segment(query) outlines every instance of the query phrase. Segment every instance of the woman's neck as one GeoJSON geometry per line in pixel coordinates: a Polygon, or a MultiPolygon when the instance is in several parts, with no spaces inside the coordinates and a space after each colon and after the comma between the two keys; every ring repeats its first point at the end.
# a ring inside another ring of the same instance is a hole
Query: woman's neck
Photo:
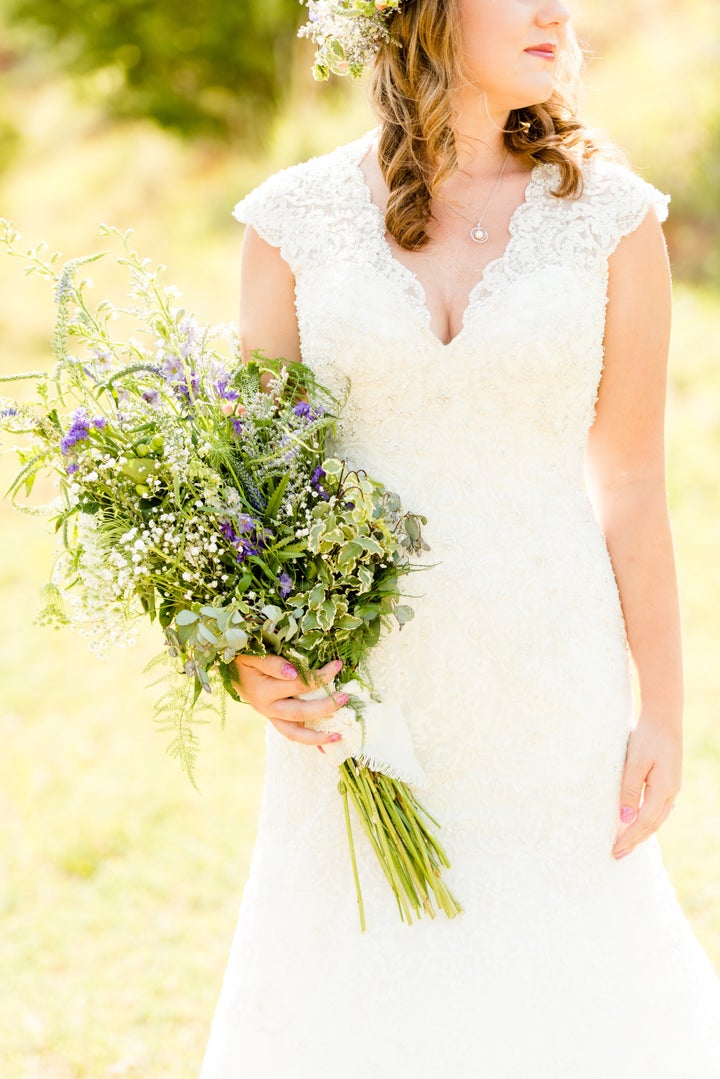
{"type": "Polygon", "coordinates": [[[473,178],[479,179],[496,173],[506,154],[503,133],[507,125],[508,112],[494,114],[488,104],[486,95],[474,92],[460,95],[456,108],[454,127],[458,168],[473,178]]]}

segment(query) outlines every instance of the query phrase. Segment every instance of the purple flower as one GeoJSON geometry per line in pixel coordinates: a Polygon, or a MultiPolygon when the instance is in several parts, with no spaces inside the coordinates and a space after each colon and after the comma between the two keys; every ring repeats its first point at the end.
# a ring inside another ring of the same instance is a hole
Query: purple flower
{"type": "Polygon", "coordinates": [[[102,429],[107,425],[106,417],[98,417],[91,420],[85,408],[79,408],[72,414],[70,427],[61,440],[60,447],[63,455],[67,455],[72,448],[79,442],[88,440],[91,428],[102,429]]]}
{"type": "Polygon", "coordinates": [[[197,397],[200,387],[200,379],[195,371],[191,371],[188,380],[186,376],[182,360],[177,354],[167,353],[164,359],[161,372],[166,381],[171,384],[178,394],[187,398],[197,397]]]}
{"type": "Polygon", "coordinates": [[[0,411],[0,419],[4,419],[18,415],[18,410],[13,407],[9,407],[0,411]]]}
{"type": "Polygon", "coordinates": [[[281,598],[285,599],[292,590],[292,580],[286,572],[281,572],[278,576],[278,588],[281,598]]]}
{"type": "Polygon", "coordinates": [[[226,520],[222,520],[220,523],[220,531],[224,538],[233,545],[240,539],[233,528],[230,522],[226,520]]]}
{"type": "Polygon", "coordinates": [[[149,404],[154,405],[158,404],[159,398],[159,394],[157,390],[152,389],[148,389],[142,392],[142,399],[149,404]]]}
{"type": "Polygon", "coordinates": [[[239,395],[238,391],[232,389],[228,389],[229,376],[225,374],[215,380],[214,387],[215,391],[218,397],[224,400],[234,401],[238,399],[239,395]]]}
{"type": "Polygon", "coordinates": [[[238,518],[237,523],[238,531],[242,534],[249,534],[261,527],[258,522],[253,519],[249,514],[241,514],[238,518]]]}
{"type": "Polygon", "coordinates": [[[66,466],[66,472],[71,475],[78,471],[79,467],[78,462],[69,462],[66,466]]]}
{"type": "Polygon", "coordinates": [[[301,401],[293,407],[293,414],[307,421],[308,423],[313,422],[322,416],[324,411],[321,407],[315,408],[306,401],[301,401]]]}
{"type": "Polygon", "coordinates": [[[248,514],[240,514],[234,525],[230,520],[224,519],[220,521],[219,528],[222,535],[237,550],[237,561],[242,562],[246,557],[258,555],[265,546],[270,533],[263,529],[261,524],[248,514]]]}
{"type": "Polygon", "coordinates": [[[325,478],[326,473],[319,465],[314,471],[310,479],[310,485],[320,496],[324,500],[329,500],[329,496],[322,485],[321,480],[325,478]]]}
{"type": "Polygon", "coordinates": [[[184,380],[184,369],[181,359],[175,354],[169,353],[164,356],[162,367],[162,375],[167,381],[172,382],[184,380]]]}
{"type": "Polygon", "coordinates": [[[72,415],[71,420],[71,424],[68,430],[61,440],[60,445],[62,454],[66,455],[79,441],[88,440],[91,422],[85,409],[79,407],[72,415]]]}
{"type": "Polygon", "coordinates": [[[242,433],[243,429],[243,422],[238,418],[232,418],[231,422],[233,429],[234,434],[238,435],[242,433]]]}
{"type": "Polygon", "coordinates": [[[103,373],[108,373],[112,368],[112,363],[113,355],[111,351],[105,348],[99,348],[95,347],[92,351],[94,357],[95,357],[98,369],[103,373]]]}

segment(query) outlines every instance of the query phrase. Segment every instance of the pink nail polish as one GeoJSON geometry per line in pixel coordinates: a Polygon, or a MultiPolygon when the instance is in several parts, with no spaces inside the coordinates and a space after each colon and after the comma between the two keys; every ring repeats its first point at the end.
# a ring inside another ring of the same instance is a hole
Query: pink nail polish
{"type": "Polygon", "coordinates": [[[627,856],[630,852],[629,850],[628,850],[615,854],[616,860],[619,860],[627,856]]]}
{"type": "Polygon", "coordinates": [[[620,813],[620,818],[623,823],[632,823],[636,817],[636,810],[632,807],[626,806],[622,806],[620,813]]]}
{"type": "Polygon", "coordinates": [[[343,663],[342,659],[338,659],[333,662],[333,669],[336,674],[342,669],[343,663]]]}
{"type": "Polygon", "coordinates": [[[281,672],[283,677],[290,679],[296,678],[298,673],[296,669],[292,664],[286,663],[283,667],[281,672]]]}
{"type": "Polygon", "coordinates": [[[325,751],[322,745],[318,743],[317,748],[323,755],[325,755],[325,751]]]}
{"type": "Polygon", "coordinates": [[[336,732],[328,735],[328,742],[332,743],[336,743],[342,740],[342,735],[336,732]]]}

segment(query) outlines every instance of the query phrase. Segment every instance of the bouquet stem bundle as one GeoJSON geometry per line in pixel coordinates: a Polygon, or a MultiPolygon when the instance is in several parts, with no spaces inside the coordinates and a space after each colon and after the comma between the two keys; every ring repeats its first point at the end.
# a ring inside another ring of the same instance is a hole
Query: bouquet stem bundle
{"type": "Polygon", "coordinates": [[[350,819],[349,802],[353,803],[359,819],[396,898],[401,919],[409,924],[424,913],[434,918],[437,909],[451,918],[463,910],[443,880],[442,869],[451,866],[446,854],[428,823],[440,828],[439,824],[417,800],[407,785],[382,773],[360,766],[351,758],[340,765],[341,777],[338,788],[343,799],[347,830],[359,909],[361,928],[365,930],[365,919],[350,819]]]}
{"type": "MultiPolygon", "coordinates": [[[[236,333],[228,326],[203,327],[178,304],[178,290],[159,284],[160,271],[130,248],[129,235],[104,226],[102,234],[122,242],[119,263],[130,273],[130,305],[118,306],[107,299],[91,309],[84,293],[92,282],[75,280],[77,269],[103,256],[93,255],[59,266],[59,256],[46,257],[44,245],[22,253],[11,225],[0,221],[0,241],[52,284],[57,305],[54,371],[9,377],[35,381],[36,400],[1,402],[0,429],[28,439],[18,450],[21,467],[9,491],[15,501],[42,473],[55,477],[60,495],[47,510],[62,540],[40,620],[57,625],[72,623],[104,649],[138,620],[158,621],[179,682],[157,705],[158,723],[174,735],[169,748],[193,781],[198,742],[194,728],[203,695],[217,693],[223,718],[226,696],[239,700],[233,672],[237,655],[284,654],[311,686],[312,672],[334,658],[343,659],[343,681],[371,690],[367,659],[383,632],[400,629],[414,615],[400,591],[401,578],[419,568],[410,558],[426,549],[420,530],[425,518],[403,510],[399,497],[377,480],[328,452],[344,402],[324,388],[305,365],[256,355],[243,365],[236,333]]],[[[440,826],[417,801],[407,785],[349,758],[342,763],[340,780],[362,927],[365,921],[349,808],[351,802],[396,898],[403,921],[441,910],[451,918],[461,909],[441,878],[448,860],[432,829],[440,826]]],[[[363,732],[363,698],[352,693],[344,711],[363,732]]]]}

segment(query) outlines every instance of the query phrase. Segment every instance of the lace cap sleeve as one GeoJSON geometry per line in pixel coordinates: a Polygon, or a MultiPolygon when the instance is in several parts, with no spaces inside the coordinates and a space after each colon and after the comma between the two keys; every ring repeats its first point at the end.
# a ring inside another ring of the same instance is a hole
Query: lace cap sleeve
{"type": "Polygon", "coordinates": [[[282,256],[296,275],[302,262],[303,240],[304,231],[302,206],[304,190],[306,186],[306,169],[301,165],[294,165],[270,176],[235,205],[232,215],[241,223],[251,225],[264,241],[280,249],[282,256]]]}
{"type": "Polygon", "coordinates": [[[659,222],[667,220],[670,197],[623,165],[599,160],[592,163],[587,180],[587,194],[593,208],[594,222],[603,252],[609,256],[615,249],[622,238],[632,232],[642,223],[651,207],[655,209],[659,222]]]}

